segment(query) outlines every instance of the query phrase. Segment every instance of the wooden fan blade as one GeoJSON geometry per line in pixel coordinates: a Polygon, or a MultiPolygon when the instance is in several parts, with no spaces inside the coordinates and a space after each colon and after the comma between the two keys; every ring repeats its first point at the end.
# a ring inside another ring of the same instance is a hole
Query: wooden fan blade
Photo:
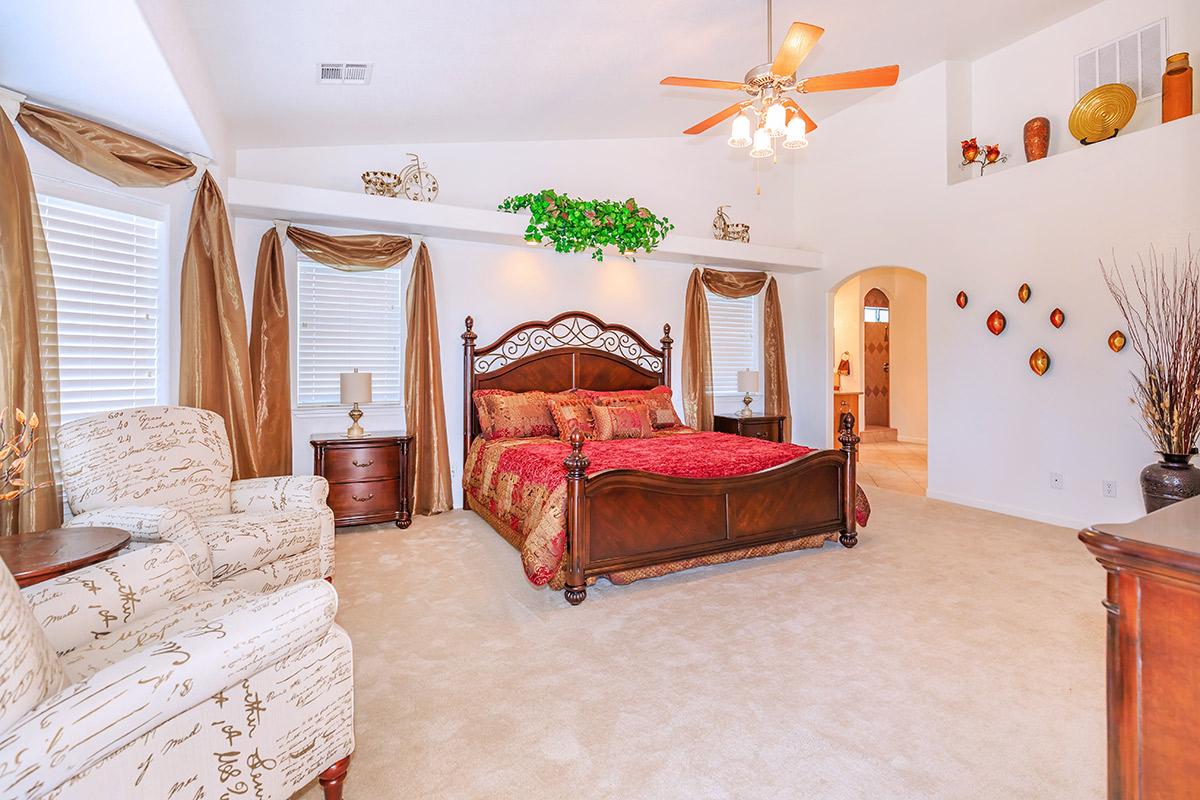
{"type": "Polygon", "coordinates": [[[787,121],[791,120],[793,114],[798,115],[805,121],[806,129],[806,134],[811,132],[817,128],[817,124],[812,119],[794,100],[789,98],[783,101],[784,106],[789,110],[787,121]]]}
{"type": "Polygon", "coordinates": [[[744,88],[744,84],[736,82],[673,76],[669,76],[660,81],[660,85],[683,86],[701,88],[706,88],[736,90],[740,90],[744,88]]]}
{"type": "Polygon", "coordinates": [[[775,75],[788,76],[792,75],[811,51],[824,32],[822,28],[805,23],[793,22],[788,31],[773,63],[771,70],[775,75]]]}
{"type": "Polygon", "coordinates": [[[728,107],[684,131],[684,133],[689,135],[702,133],[722,121],[731,117],[753,101],[749,100],[745,100],[731,105],[728,107]]]}
{"type": "Polygon", "coordinates": [[[899,65],[887,66],[835,74],[819,76],[804,79],[796,90],[806,93],[891,86],[898,81],[899,65]]]}

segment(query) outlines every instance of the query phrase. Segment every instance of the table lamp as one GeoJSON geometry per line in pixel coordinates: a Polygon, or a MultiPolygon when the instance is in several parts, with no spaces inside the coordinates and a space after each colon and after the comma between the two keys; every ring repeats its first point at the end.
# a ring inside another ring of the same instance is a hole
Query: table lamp
{"type": "Polygon", "coordinates": [[[363,415],[359,407],[360,403],[372,403],[372,374],[368,372],[360,372],[355,368],[352,373],[340,373],[340,403],[345,404],[352,404],[352,408],[348,413],[353,423],[347,430],[347,438],[361,438],[366,434],[359,422],[363,415]]]}
{"type": "Polygon", "coordinates": [[[751,406],[753,400],[751,393],[758,391],[759,385],[759,372],[755,370],[739,370],[737,373],[737,379],[738,391],[746,393],[743,399],[744,408],[737,412],[739,417],[748,417],[752,415],[751,406]]]}

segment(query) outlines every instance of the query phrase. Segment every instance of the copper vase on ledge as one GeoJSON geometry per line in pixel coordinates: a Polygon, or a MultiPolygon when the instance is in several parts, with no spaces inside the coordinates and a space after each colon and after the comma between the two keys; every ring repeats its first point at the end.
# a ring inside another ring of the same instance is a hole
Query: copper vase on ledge
{"type": "Polygon", "coordinates": [[[1166,67],[1162,80],[1162,122],[1165,123],[1191,115],[1193,111],[1193,70],[1189,63],[1189,55],[1186,51],[1167,57],[1166,67]]]}
{"type": "Polygon", "coordinates": [[[1047,157],[1050,138],[1050,120],[1045,117],[1035,117],[1025,123],[1023,133],[1024,149],[1027,163],[1047,157]]]}

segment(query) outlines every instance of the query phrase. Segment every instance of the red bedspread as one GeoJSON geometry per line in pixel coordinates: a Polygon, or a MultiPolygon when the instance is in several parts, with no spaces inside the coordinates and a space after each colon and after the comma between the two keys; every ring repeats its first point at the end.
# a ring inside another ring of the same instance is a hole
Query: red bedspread
{"type": "MultiPolygon", "coordinates": [[[[472,444],[464,470],[464,489],[470,496],[520,537],[519,547],[526,575],[535,585],[561,584],[565,543],[566,476],[563,461],[570,452],[569,444],[549,438],[478,440],[472,444]]],[[[634,469],[675,477],[704,478],[742,475],[770,468],[813,452],[810,448],[718,433],[686,431],[661,433],[652,438],[586,442],[582,450],[589,460],[588,475],[607,469],[634,469]]],[[[859,489],[858,523],[865,526],[870,511],[859,489]]]]}

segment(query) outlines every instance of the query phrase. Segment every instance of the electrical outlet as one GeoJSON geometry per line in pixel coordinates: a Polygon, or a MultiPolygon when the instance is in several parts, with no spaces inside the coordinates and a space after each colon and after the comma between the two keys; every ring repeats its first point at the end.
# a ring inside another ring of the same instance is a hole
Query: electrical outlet
{"type": "Polygon", "coordinates": [[[1108,498],[1115,498],[1116,494],[1115,481],[1109,480],[1104,480],[1102,483],[1102,496],[1108,498]]]}
{"type": "Polygon", "coordinates": [[[1050,485],[1052,489],[1062,490],[1064,487],[1064,477],[1062,473],[1052,472],[1050,474],[1050,485]]]}

